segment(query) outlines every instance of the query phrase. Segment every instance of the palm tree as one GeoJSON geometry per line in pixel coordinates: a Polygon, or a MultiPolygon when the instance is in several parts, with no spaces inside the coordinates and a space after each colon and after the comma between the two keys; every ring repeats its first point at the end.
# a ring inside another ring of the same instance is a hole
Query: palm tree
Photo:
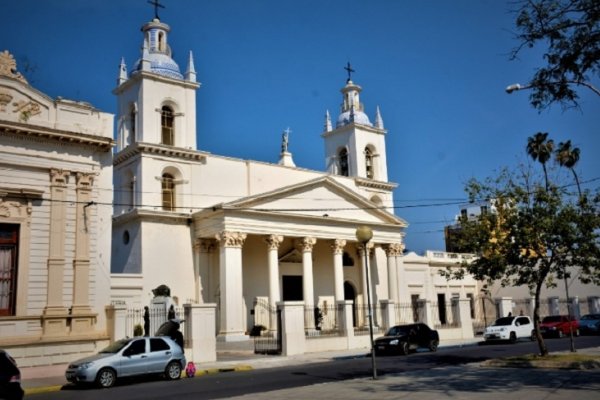
{"type": "Polygon", "coordinates": [[[579,200],[582,201],[582,194],[578,177],[573,167],[578,163],[580,155],[580,149],[575,147],[571,147],[571,142],[569,139],[568,141],[559,143],[558,147],[555,152],[556,161],[558,162],[560,166],[570,169],[573,174],[578,188],[579,200]]]}
{"type": "Polygon", "coordinates": [[[554,149],[554,144],[553,140],[547,140],[548,133],[537,132],[534,136],[528,138],[527,148],[527,152],[529,156],[531,156],[534,161],[539,161],[542,165],[544,173],[545,181],[545,186],[547,192],[549,187],[547,171],[546,166],[546,162],[550,160],[554,149]]]}

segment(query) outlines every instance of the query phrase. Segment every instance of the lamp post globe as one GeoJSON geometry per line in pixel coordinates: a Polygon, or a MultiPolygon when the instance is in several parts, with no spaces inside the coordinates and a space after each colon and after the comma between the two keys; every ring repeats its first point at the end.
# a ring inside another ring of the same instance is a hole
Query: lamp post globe
{"type": "Polygon", "coordinates": [[[372,314],[369,277],[368,258],[368,253],[367,244],[372,239],[373,235],[372,229],[367,226],[361,226],[356,229],[355,235],[358,241],[363,245],[364,255],[364,263],[366,279],[367,293],[367,302],[370,340],[371,350],[372,372],[372,379],[377,379],[377,374],[374,345],[373,336],[373,322],[372,314]]]}

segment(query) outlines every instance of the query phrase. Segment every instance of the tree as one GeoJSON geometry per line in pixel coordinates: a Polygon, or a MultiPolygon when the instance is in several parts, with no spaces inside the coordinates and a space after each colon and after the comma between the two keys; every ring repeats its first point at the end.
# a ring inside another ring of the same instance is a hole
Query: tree
{"type": "Polygon", "coordinates": [[[527,152],[529,156],[531,156],[534,161],[538,161],[542,164],[545,180],[545,185],[547,191],[549,186],[546,164],[551,158],[554,147],[554,143],[552,139],[548,140],[548,133],[537,132],[533,137],[528,138],[527,148],[527,152]]]}
{"type": "Polygon", "coordinates": [[[525,48],[532,48],[537,45],[547,46],[544,55],[546,65],[537,69],[527,86],[511,85],[506,89],[509,93],[516,89],[531,89],[530,103],[539,110],[549,107],[553,103],[559,103],[563,106],[578,106],[578,95],[576,89],[585,88],[600,96],[600,91],[596,85],[600,74],[600,3],[596,0],[521,0],[516,11],[517,40],[521,43],[511,52],[511,59],[516,59],[525,48]]]}
{"type": "Polygon", "coordinates": [[[572,173],[574,177],[577,187],[580,201],[583,201],[580,183],[577,174],[574,169],[575,165],[578,163],[580,156],[580,149],[571,146],[571,141],[569,140],[565,142],[560,142],[556,150],[555,154],[556,160],[561,167],[565,167],[569,169],[572,173]]]}
{"type": "Polygon", "coordinates": [[[462,246],[476,250],[477,256],[474,261],[457,270],[448,270],[443,273],[448,278],[462,278],[467,272],[475,278],[490,284],[498,282],[503,286],[528,286],[534,298],[534,321],[540,354],[544,356],[549,353],[539,330],[540,314],[540,292],[545,287],[555,287],[561,280],[575,276],[583,283],[600,284],[600,195],[596,195],[585,201],[575,201],[565,188],[544,178],[544,184],[532,170],[523,167],[513,170],[505,169],[497,176],[480,181],[473,179],[465,187],[471,201],[489,200],[494,206],[494,212],[482,214],[475,219],[466,217],[460,219],[460,229],[457,239],[462,246]]]}

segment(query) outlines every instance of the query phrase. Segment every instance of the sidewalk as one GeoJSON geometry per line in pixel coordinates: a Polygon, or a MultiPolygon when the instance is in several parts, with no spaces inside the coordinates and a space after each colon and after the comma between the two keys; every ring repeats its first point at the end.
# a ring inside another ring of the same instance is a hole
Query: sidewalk
{"type": "MultiPolygon", "coordinates": [[[[443,367],[384,376],[377,380],[365,378],[333,382],[262,393],[254,393],[233,398],[237,400],[307,399],[315,400],[322,399],[343,398],[347,400],[403,399],[430,400],[443,398],[462,399],[496,399],[503,396],[515,396],[519,398],[555,400],[575,397],[585,399],[600,400],[600,371],[530,369],[482,367],[479,363],[460,366],[443,367]]],[[[214,373],[315,363],[348,357],[363,357],[368,353],[368,349],[316,353],[291,356],[266,356],[253,354],[250,341],[219,345],[218,361],[199,365],[198,374],[214,373]]],[[[65,365],[22,368],[22,384],[27,394],[59,390],[67,383],[64,377],[65,365]]],[[[481,339],[475,339],[470,341],[456,341],[439,347],[472,346],[481,339]]],[[[586,349],[584,354],[600,354],[600,348],[586,349]]]]}

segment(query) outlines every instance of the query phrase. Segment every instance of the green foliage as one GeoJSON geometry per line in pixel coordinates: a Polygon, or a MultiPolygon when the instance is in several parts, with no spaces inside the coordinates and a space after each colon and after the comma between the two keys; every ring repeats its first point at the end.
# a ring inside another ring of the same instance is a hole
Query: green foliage
{"type": "MultiPolygon", "coordinates": [[[[473,179],[465,187],[471,201],[489,200],[494,207],[494,212],[483,214],[476,218],[462,217],[457,237],[459,246],[473,250],[478,256],[474,261],[465,265],[463,271],[447,270],[443,275],[449,278],[462,278],[466,272],[487,283],[499,282],[504,286],[527,286],[535,296],[534,318],[537,326],[540,292],[543,287],[553,287],[564,279],[578,279],[583,283],[600,284],[600,195],[586,192],[574,198],[565,187],[548,181],[546,173],[543,184],[529,170],[522,168],[515,171],[505,169],[497,176],[481,181],[473,179]]],[[[526,151],[544,166],[552,153],[552,146],[548,146],[546,133],[538,148],[549,148],[549,152],[543,157],[533,155],[529,144],[536,142],[536,137],[530,138],[526,151]]],[[[541,355],[548,354],[543,341],[539,335],[541,355]]]]}
{"type": "Polygon", "coordinates": [[[141,336],[142,336],[144,332],[143,333],[143,328],[141,324],[136,324],[134,327],[134,331],[133,333],[134,337],[141,336]]]}
{"type": "Polygon", "coordinates": [[[530,102],[536,108],[541,110],[556,102],[564,106],[577,106],[579,97],[575,89],[580,86],[586,87],[600,96],[600,92],[594,82],[600,75],[600,2],[596,0],[519,0],[516,16],[517,38],[520,43],[512,52],[512,58],[516,59],[523,49],[541,45],[545,47],[544,57],[546,65],[537,70],[528,85],[531,89],[530,102]]]}

